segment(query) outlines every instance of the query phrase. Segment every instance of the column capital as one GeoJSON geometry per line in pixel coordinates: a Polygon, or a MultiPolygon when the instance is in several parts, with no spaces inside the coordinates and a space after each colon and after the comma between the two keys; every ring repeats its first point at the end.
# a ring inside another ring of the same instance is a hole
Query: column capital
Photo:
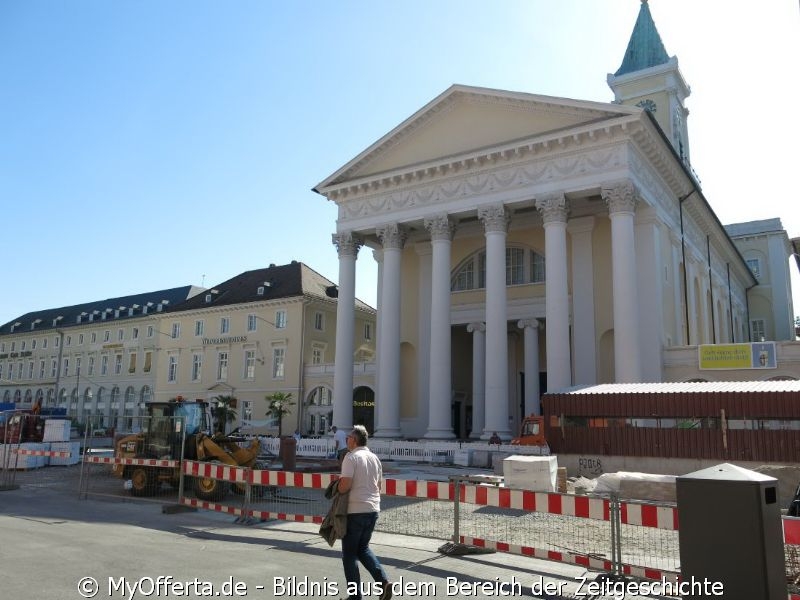
{"type": "Polygon", "coordinates": [[[635,185],[629,179],[604,186],[601,191],[601,197],[608,205],[610,214],[619,213],[633,213],[636,205],[639,199],[639,193],[635,185]]]}
{"type": "Polygon", "coordinates": [[[446,213],[432,218],[424,220],[424,227],[429,231],[432,241],[451,241],[455,232],[455,224],[446,213]]]}
{"type": "Polygon", "coordinates": [[[566,223],[569,210],[569,207],[565,196],[562,191],[557,193],[545,194],[538,197],[535,202],[535,207],[541,214],[545,225],[552,223],[566,223]]]}
{"type": "Polygon", "coordinates": [[[523,329],[529,328],[534,329],[538,329],[541,325],[540,320],[533,318],[529,319],[523,319],[518,321],[517,324],[518,328],[523,329]]]}
{"type": "Polygon", "coordinates": [[[373,252],[373,259],[379,264],[383,262],[383,251],[379,249],[374,249],[373,252]]]}
{"type": "Polygon", "coordinates": [[[478,218],[483,222],[484,228],[486,233],[494,232],[507,233],[509,223],[511,215],[511,211],[501,204],[497,205],[487,206],[478,208],[478,218]]]}
{"type": "Polygon", "coordinates": [[[392,223],[376,229],[376,233],[384,249],[403,249],[403,248],[408,236],[408,232],[404,227],[397,223],[392,223]]]}
{"type": "Polygon", "coordinates": [[[480,332],[485,332],[486,328],[485,323],[481,322],[475,322],[467,324],[467,330],[469,333],[480,332]]]}
{"type": "Polygon", "coordinates": [[[359,236],[350,232],[343,232],[345,233],[333,234],[332,237],[332,242],[337,248],[338,253],[340,257],[347,256],[357,257],[358,252],[363,244],[363,239],[359,236]]]}

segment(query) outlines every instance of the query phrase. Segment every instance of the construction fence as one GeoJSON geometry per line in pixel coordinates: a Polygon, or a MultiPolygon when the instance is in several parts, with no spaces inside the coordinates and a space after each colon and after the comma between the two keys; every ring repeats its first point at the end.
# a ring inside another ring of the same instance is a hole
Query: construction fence
{"type": "MultiPolygon", "coordinates": [[[[650,580],[677,579],[680,573],[679,520],[675,504],[628,501],[613,495],[580,495],[530,491],[505,487],[501,477],[464,474],[443,481],[385,478],[382,484],[382,512],[377,527],[378,531],[437,539],[456,544],[579,565],[591,569],[650,580]]],[[[23,441],[27,415],[4,414],[3,446],[0,450],[0,489],[8,490],[20,485],[49,487],[84,497],[96,496],[155,501],[166,507],[186,506],[232,515],[238,523],[251,524],[274,520],[321,523],[330,506],[324,490],[339,477],[334,473],[288,471],[270,468],[277,459],[277,447],[265,446],[254,468],[230,466],[222,463],[188,459],[173,448],[149,448],[152,455],[181,456],[181,460],[114,456],[114,431],[117,421],[99,416],[78,440],[41,442],[39,447],[23,441]]],[[[783,517],[787,580],[792,587],[800,583],[800,518],[783,517]]],[[[68,437],[67,419],[48,427],[46,437],[68,437]]],[[[143,416],[132,427],[147,427],[143,416]]],[[[321,443],[318,452],[328,452],[321,443]]],[[[172,430],[182,429],[176,422],[172,430]]]]}

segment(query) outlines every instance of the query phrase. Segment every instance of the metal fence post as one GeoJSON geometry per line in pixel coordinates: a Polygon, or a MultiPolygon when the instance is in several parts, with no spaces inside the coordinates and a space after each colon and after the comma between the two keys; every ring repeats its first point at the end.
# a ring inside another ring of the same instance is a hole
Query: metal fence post
{"type": "Polygon", "coordinates": [[[186,433],[185,418],[183,417],[178,417],[181,428],[181,443],[180,460],[178,465],[179,471],[178,504],[182,506],[185,492],[184,462],[185,458],[186,433]]]}
{"type": "Polygon", "coordinates": [[[459,525],[460,517],[460,490],[462,481],[460,477],[457,476],[453,478],[454,492],[454,531],[452,541],[457,544],[460,542],[460,529],[459,525]]]}
{"type": "Polygon", "coordinates": [[[609,499],[609,512],[611,528],[611,553],[612,575],[619,576],[623,575],[622,566],[621,529],[621,516],[619,495],[612,493],[609,499]]]}

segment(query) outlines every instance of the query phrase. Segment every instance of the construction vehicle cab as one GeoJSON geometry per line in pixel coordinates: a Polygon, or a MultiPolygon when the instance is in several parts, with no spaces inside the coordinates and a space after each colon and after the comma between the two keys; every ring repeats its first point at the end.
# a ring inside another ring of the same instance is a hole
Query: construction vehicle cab
{"type": "Polygon", "coordinates": [[[15,444],[32,442],[37,443],[42,442],[44,434],[44,419],[39,415],[30,410],[21,410],[23,411],[7,412],[0,413],[0,444],[15,444]]]}
{"type": "MultiPolygon", "coordinates": [[[[179,397],[167,402],[151,402],[146,405],[147,415],[142,432],[122,437],[115,442],[115,457],[181,461],[182,459],[215,462],[235,466],[254,467],[259,451],[259,444],[256,439],[246,448],[241,447],[236,439],[220,434],[210,435],[211,419],[209,403],[201,400],[185,401],[179,397]]],[[[180,464],[174,468],[157,467],[146,465],[131,465],[115,464],[112,472],[130,483],[126,484],[134,496],[154,495],[163,481],[177,488],[180,480],[180,464]]],[[[208,478],[198,477],[193,480],[195,496],[204,500],[218,500],[224,496],[227,486],[225,482],[208,478]]]]}
{"type": "Polygon", "coordinates": [[[520,430],[520,435],[512,440],[510,444],[514,445],[537,446],[549,449],[544,432],[544,417],[535,415],[529,415],[524,418],[520,430]]]}

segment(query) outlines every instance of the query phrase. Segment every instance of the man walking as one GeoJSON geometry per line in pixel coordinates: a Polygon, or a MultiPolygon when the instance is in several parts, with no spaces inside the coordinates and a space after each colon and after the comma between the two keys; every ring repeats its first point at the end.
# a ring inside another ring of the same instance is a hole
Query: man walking
{"type": "Polygon", "coordinates": [[[390,600],[392,596],[391,586],[385,571],[377,558],[370,548],[369,543],[380,512],[380,485],[382,477],[382,466],[378,457],[367,448],[368,434],[365,427],[357,424],[346,438],[346,443],[349,451],[344,457],[338,487],[339,493],[349,493],[347,509],[347,531],[342,540],[342,560],[348,588],[348,600],[362,600],[362,594],[358,561],[367,569],[375,581],[382,585],[369,588],[382,600],[390,600]]]}
{"type": "Polygon", "coordinates": [[[346,439],[347,435],[345,431],[338,429],[335,425],[330,429],[332,430],[334,439],[336,456],[340,466],[344,457],[344,456],[348,451],[347,443],[346,439]]]}

